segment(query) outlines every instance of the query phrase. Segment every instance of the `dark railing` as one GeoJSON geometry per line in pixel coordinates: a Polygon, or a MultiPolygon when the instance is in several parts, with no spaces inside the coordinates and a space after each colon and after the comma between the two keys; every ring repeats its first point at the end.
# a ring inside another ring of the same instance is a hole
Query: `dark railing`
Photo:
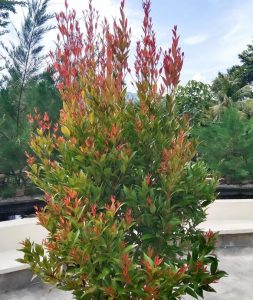
{"type": "MultiPolygon", "coordinates": [[[[28,215],[31,215],[35,213],[34,206],[40,207],[44,207],[45,203],[42,199],[41,201],[42,195],[37,195],[35,196],[24,196],[12,198],[4,199],[0,199],[0,221],[14,219],[18,217],[22,218],[28,215]]],[[[253,184],[243,184],[245,185],[236,184],[232,185],[220,184],[217,189],[218,199],[245,199],[249,198],[253,199],[253,184]]]]}
{"type": "Polygon", "coordinates": [[[218,199],[253,199],[253,184],[229,184],[231,185],[224,184],[220,184],[217,188],[218,195],[218,199]]]}
{"type": "Polygon", "coordinates": [[[18,216],[25,217],[23,216],[34,214],[35,212],[35,206],[40,207],[44,207],[45,203],[42,199],[41,201],[41,196],[22,196],[20,197],[11,198],[5,199],[1,199],[0,202],[0,221],[14,219],[18,216]]]}

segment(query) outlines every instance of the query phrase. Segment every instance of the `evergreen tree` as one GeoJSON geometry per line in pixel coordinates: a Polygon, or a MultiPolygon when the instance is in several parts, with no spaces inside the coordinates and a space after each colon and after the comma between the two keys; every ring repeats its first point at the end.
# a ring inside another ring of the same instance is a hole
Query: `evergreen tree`
{"type": "Polygon", "coordinates": [[[251,45],[248,45],[246,50],[244,50],[240,55],[239,53],[239,58],[242,64],[240,67],[239,71],[239,76],[241,80],[242,83],[246,85],[247,84],[252,84],[253,82],[253,44],[249,44],[251,45]]]}
{"type": "Polygon", "coordinates": [[[19,135],[20,125],[20,119],[23,117],[22,112],[27,112],[23,108],[25,102],[23,98],[23,94],[26,88],[26,84],[40,72],[45,59],[45,55],[43,55],[44,46],[40,43],[46,33],[54,27],[47,25],[48,22],[53,16],[47,13],[47,11],[49,0],[28,0],[27,5],[27,13],[22,24],[21,30],[17,32],[18,44],[11,43],[11,47],[3,46],[7,53],[6,64],[6,68],[9,74],[7,80],[11,80],[15,79],[16,99],[16,134],[19,135]]]}
{"type": "Polygon", "coordinates": [[[15,88],[11,87],[16,83],[11,81],[8,82],[8,86],[0,91],[0,110],[1,114],[0,131],[0,172],[6,175],[7,182],[0,192],[0,196],[11,196],[15,191],[18,186],[22,187],[27,185],[27,180],[23,173],[26,163],[25,153],[28,149],[28,143],[33,127],[28,121],[34,113],[34,106],[42,113],[49,110],[49,115],[52,120],[56,120],[59,116],[61,105],[58,92],[52,79],[50,74],[46,72],[29,81],[24,92],[24,98],[26,102],[25,111],[27,115],[20,119],[20,125],[21,129],[18,136],[16,136],[16,121],[15,117],[16,113],[16,102],[14,101],[16,94],[15,88]]]}
{"type": "Polygon", "coordinates": [[[56,105],[57,111],[59,107],[58,96],[53,83],[46,73],[41,75],[43,64],[46,57],[43,53],[44,47],[41,42],[45,34],[53,28],[47,22],[53,17],[47,11],[49,0],[40,1],[32,0],[27,1],[27,11],[20,31],[17,30],[17,42],[9,44],[11,46],[3,45],[6,52],[6,69],[8,73],[5,77],[5,83],[0,95],[0,117],[1,121],[0,130],[0,154],[1,156],[0,171],[8,176],[10,175],[14,177],[17,185],[24,184],[25,179],[22,174],[25,164],[25,151],[27,147],[27,142],[31,128],[27,121],[27,115],[33,113],[33,106],[41,107],[44,112],[46,104],[48,107],[56,105]]]}
{"type": "Polygon", "coordinates": [[[10,17],[10,13],[16,13],[16,6],[20,5],[23,6],[24,6],[26,2],[24,1],[17,1],[5,0],[1,0],[0,3],[0,28],[2,28],[2,30],[0,30],[0,36],[8,32],[7,28],[10,22],[9,17],[10,17]]]}
{"type": "Polygon", "coordinates": [[[194,130],[195,135],[199,137],[200,142],[198,150],[200,154],[207,163],[210,169],[218,171],[220,175],[227,183],[240,182],[244,180],[253,180],[253,119],[246,119],[235,107],[230,107],[222,113],[219,121],[212,123],[208,126],[199,128],[194,130]]]}

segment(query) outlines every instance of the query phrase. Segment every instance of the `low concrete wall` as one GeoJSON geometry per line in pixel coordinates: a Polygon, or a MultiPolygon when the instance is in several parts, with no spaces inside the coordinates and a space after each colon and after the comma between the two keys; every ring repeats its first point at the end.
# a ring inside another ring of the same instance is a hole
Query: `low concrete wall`
{"type": "Polygon", "coordinates": [[[215,220],[227,220],[225,219],[234,220],[252,220],[253,222],[253,199],[219,199],[221,200],[217,200],[208,207],[207,211],[208,217],[208,221],[215,220]]]}
{"type": "Polygon", "coordinates": [[[227,247],[253,247],[253,199],[230,199],[225,200],[217,200],[207,208],[207,220],[198,226],[200,229],[207,231],[210,229],[215,232],[219,232],[218,247],[224,248],[227,247]]]}
{"type": "Polygon", "coordinates": [[[240,248],[244,248],[253,247],[253,233],[239,233],[235,234],[219,234],[218,238],[218,242],[217,246],[220,248],[231,248],[235,247],[240,248]]]}
{"type": "Polygon", "coordinates": [[[10,273],[16,271],[27,269],[27,266],[16,261],[16,259],[22,257],[22,253],[16,250],[17,249],[21,248],[20,242],[28,238],[40,244],[46,236],[48,232],[41,226],[37,225],[37,221],[36,218],[28,218],[26,219],[21,219],[9,221],[0,222],[0,242],[1,240],[0,249],[0,274],[10,273]]]}
{"type": "Polygon", "coordinates": [[[47,231],[41,226],[37,225],[37,222],[36,218],[27,218],[25,219],[21,219],[9,221],[0,222],[0,290],[1,292],[5,292],[16,289],[22,288],[30,285],[33,276],[27,265],[17,262],[16,259],[23,257],[22,252],[15,250],[21,248],[20,242],[28,238],[40,244],[47,235],[47,231]]]}
{"type": "Polygon", "coordinates": [[[253,199],[233,199],[231,200],[217,200],[208,207],[207,212],[207,220],[198,226],[204,230],[210,229],[216,232],[218,231],[221,235],[228,235],[253,233],[253,199]]]}

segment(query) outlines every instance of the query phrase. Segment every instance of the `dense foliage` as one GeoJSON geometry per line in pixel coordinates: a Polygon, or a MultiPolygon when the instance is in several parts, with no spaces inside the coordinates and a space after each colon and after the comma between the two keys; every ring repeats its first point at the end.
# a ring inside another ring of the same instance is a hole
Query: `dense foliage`
{"type": "Polygon", "coordinates": [[[9,44],[7,42],[2,46],[5,54],[5,70],[2,77],[3,84],[0,93],[0,154],[1,158],[0,163],[0,173],[5,175],[3,185],[0,191],[0,196],[6,197],[15,194],[17,188],[25,189],[27,183],[27,179],[24,175],[24,170],[26,166],[26,160],[25,153],[28,149],[28,142],[31,132],[31,126],[27,120],[27,116],[34,113],[34,107],[36,107],[42,112],[49,111],[49,114],[55,121],[58,116],[60,105],[58,93],[54,83],[50,77],[49,73],[43,71],[46,56],[42,53],[44,48],[42,42],[44,35],[53,28],[47,25],[52,16],[47,11],[49,0],[40,1],[30,0],[27,3],[27,13],[24,17],[21,30],[16,30],[17,34],[17,40],[9,44]]]}
{"type": "Polygon", "coordinates": [[[253,99],[246,99],[242,101],[238,101],[236,104],[236,108],[243,113],[243,115],[247,118],[252,118],[253,116],[253,99]]]}
{"type": "Polygon", "coordinates": [[[205,122],[209,117],[209,113],[210,107],[216,104],[213,93],[212,92],[210,86],[201,82],[193,80],[189,80],[185,86],[179,86],[176,93],[176,109],[177,113],[182,114],[188,114],[190,118],[191,124],[195,125],[199,125],[205,122]]]}
{"type": "Polygon", "coordinates": [[[216,95],[218,101],[222,104],[226,106],[234,102],[236,102],[244,99],[253,96],[252,89],[250,85],[246,84],[247,85],[242,85],[238,77],[231,76],[227,74],[218,73],[218,75],[213,82],[212,87],[212,89],[216,95]]]}
{"type": "Polygon", "coordinates": [[[232,68],[228,70],[228,74],[231,76],[237,77],[241,83],[242,86],[250,84],[252,85],[253,81],[253,44],[249,44],[245,50],[241,53],[239,54],[239,58],[241,63],[242,64],[233,66],[232,68]]]}
{"type": "MultiPolygon", "coordinates": [[[[58,109],[61,105],[59,101],[58,92],[55,87],[58,81],[57,74],[54,83],[44,70],[46,59],[43,50],[43,36],[53,27],[48,25],[48,20],[52,24],[52,15],[47,13],[47,9],[50,0],[38,1],[33,0],[19,1],[1,0],[0,5],[0,29],[1,49],[0,59],[1,63],[0,92],[0,154],[2,158],[0,165],[0,196],[6,197],[15,195],[17,187],[28,192],[27,179],[24,173],[26,163],[24,154],[28,147],[27,143],[33,126],[27,122],[27,115],[34,113],[34,105],[42,113],[47,111],[54,122],[58,117],[58,109]],[[17,7],[24,6],[24,18],[20,29],[16,28],[17,35],[16,39],[8,43],[8,34],[1,36],[3,33],[8,33],[10,14],[17,13],[17,7]]],[[[190,123],[194,128],[205,125],[210,121],[219,122],[220,118],[229,106],[234,106],[248,118],[252,117],[253,112],[252,97],[252,74],[253,66],[252,43],[239,55],[240,65],[234,65],[224,73],[218,73],[211,86],[191,79],[185,86],[179,86],[175,91],[176,95],[175,112],[181,115],[186,114],[190,119],[190,123]]],[[[135,101],[139,96],[135,93],[127,93],[126,98],[135,101]]],[[[221,173],[222,178],[230,174],[221,173]]]]}
{"type": "Polygon", "coordinates": [[[253,175],[253,154],[252,150],[253,144],[253,119],[246,119],[235,107],[230,107],[223,112],[218,122],[212,122],[209,126],[199,128],[194,130],[194,131],[198,136],[201,142],[199,146],[199,152],[212,170],[217,170],[226,183],[242,182],[243,180],[252,181],[253,175]]]}
{"type": "Polygon", "coordinates": [[[48,236],[41,246],[28,240],[23,242],[24,258],[19,261],[30,264],[32,271],[44,280],[62,289],[72,291],[76,299],[181,299],[181,295],[203,296],[203,291],[214,291],[210,284],[223,277],[225,273],[218,270],[218,261],[214,252],[216,236],[212,231],[206,233],[196,228],[205,218],[205,209],[215,198],[216,179],[207,179],[208,173],[204,163],[192,161],[196,154],[196,141],[189,138],[189,124],[185,117],[177,115],[175,111],[174,95],[178,84],[184,57],[180,49],[176,26],[173,30],[172,47],[162,54],[156,46],[156,38],[150,16],[150,0],[143,1],[144,14],[142,39],[136,45],[135,73],[138,103],[126,101],[125,75],[129,72],[128,59],[130,44],[130,32],[124,12],[124,0],[120,4],[120,19],[114,22],[112,31],[106,20],[102,26],[101,35],[98,34],[97,14],[90,3],[85,19],[86,33],[82,34],[74,11],[68,11],[57,16],[59,32],[58,49],[52,57],[63,105],[60,116],[59,125],[51,123],[47,115],[36,114],[33,120],[39,126],[31,141],[33,155],[27,156],[31,171],[29,175],[33,181],[45,194],[46,207],[37,213],[40,224],[48,230],[48,236]],[[166,100],[166,114],[164,110],[164,92],[166,100]]]}
{"type": "Polygon", "coordinates": [[[30,115],[34,115],[34,106],[41,112],[49,111],[49,115],[53,120],[57,120],[59,116],[59,112],[61,105],[58,92],[53,81],[49,73],[43,73],[40,76],[30,80],[26,85],[23,95],[22,111],[23,115],[19,123],[20,130],[17,136],[17,126],[16,122],[17,108],[16,95],[17,97],[16,81],[10,80],[8,81],[8,85],[0,91],[0,158],[0,173],[5,175],[3,186],[1,187],[0,196],[5,197],[9,197],[15,195],[18,188],[18,193],[35,193],[34,189],[30,184],[30,182],[24,172],[27,166],[25,153],[29,148],[28,142],[33,128],[30,115]]]}

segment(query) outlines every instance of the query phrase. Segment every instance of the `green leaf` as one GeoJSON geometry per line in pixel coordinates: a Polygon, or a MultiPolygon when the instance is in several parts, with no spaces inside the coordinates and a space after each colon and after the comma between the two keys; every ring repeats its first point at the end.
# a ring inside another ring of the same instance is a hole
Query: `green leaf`
{"type": "Polygon", "coordinates": [[[148,263],[149,263],[152,268],[154,267],[154,263],[152,259],[147,255],[144,253],[143,252],[144,258],[148,263]]]}
{"type": "Polygon", "coordinates": [[[79,237],[80,233],[80,229],[78,229],[76,233],[73,241],[71,245],[72,248],[76,243],[79,237]]]}
{"type": "Polygon", "coordinates": [[[189,287],[187,287],[185,291],[185,292],[191,296],[196,299],[198,299],[198,297],[195,291],[189,287]]]}
{"type": "Polygon", "coordinates": [[[156,210],[156,206],[152,203],[150,206],[150,212],[153,214],[155,214],[156,210]]]}
{"type": "Polygon", "coordinates": [[[204,299],[203,290],[201,287],[198,287],[196,290],[197,295],[201,297],[203,299],[204,299]]]}
{"type": "Polygon", "coordinates": [[[152,239],[156,236],[155,235],[150,233],[148,234],[144,234],[141,239],[142,241],[152,239]]]}
{"type": "Polygon", "coordinates": [[[42,246],[38,244],[35,244],[35,250],[37,253],[38,254],[41,256],[45,255],[44,254],[44,250],[42,246]]]}
{"type": "Polygon", "coordinates": [[[216,294],[216,290],[209,285],[204,285],[202,286],[203,290],[210,292],[215,292],[216,294]]]}
{"type": "Polygon", "coordinates": [[[210,271],[211,269],[211,274],[214,275],[216,273],[218,265],[218,262],[216,258],[211,264],[210,271]]]}
{"type": "Polygon", "coordinates": [[[97,287],[95,286],[93,286],[84,291],[83,296],[84,296],[94,293],[97,289],[97,287]]]}
{"type": "Polygon", "coordinates": [[[139,245],[135,244],[131,244],[133,245],[128,245],[125,249],[124,247],[124,252],[128,253],[134,249],[139,245]]]}

